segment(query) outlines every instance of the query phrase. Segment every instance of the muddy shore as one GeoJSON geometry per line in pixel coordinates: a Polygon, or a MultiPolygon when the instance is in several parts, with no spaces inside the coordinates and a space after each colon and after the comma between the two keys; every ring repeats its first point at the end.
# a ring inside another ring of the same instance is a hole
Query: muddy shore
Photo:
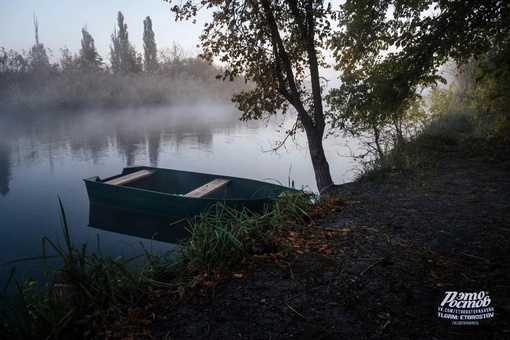
{"type": "Polygon", "coordinates": [[[280,258],[278,254],[264,254],[209,290],[210,294],[186,300],[163,298],[153,309],[153,321],[146,334],[153,339],[468,339],[510,339],[510,153],[503,153],[498,156],[471,157],[461,146],[450,146],[441,155],[435,168],[415,175],[396,175],[381,182],[351,183],[337,188],[343,204],[320,220],[320,235],[309,235],[306,249],[297,249],[294,255],[280,258]],[[460,315],[466,309],[454,303],[463,299],[448,292],[478,293],[467,297],[478,310],[461,319],[469,321],[459,325],[460,315]]]}

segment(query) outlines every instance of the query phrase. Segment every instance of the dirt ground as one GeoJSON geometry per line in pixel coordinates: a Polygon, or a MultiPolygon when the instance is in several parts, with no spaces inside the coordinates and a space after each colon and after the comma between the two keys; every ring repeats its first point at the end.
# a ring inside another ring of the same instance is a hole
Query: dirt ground
{"type": "Polygon", "coordinates": [[[494,156],[471,157],[457,146],[444,151],[435,170],[411,177],[400,175],[381,182],[347,184],[338,187],[339,195],[350,203],[346,206],[331,206],[333,211],[321,220],[318,235],[311,234],[301,250],[297,248],[294,256],[280,257],[277,253],[260,255],[258,260],[240,268],[238,273],[214,286],[211,294],[181,302],[164,297],[154,309],[154,320],[150,328],[151,338],[162,339],[458,339],[510,339],[510,152],[494,156]],[[447,292],[476,293],[482,315],[494,309],[494,316],[478,321],[479,325],[453,325],[451,320],[438,317],[439,308],[448,308],[448,303],[441,307],[447,292]]]}

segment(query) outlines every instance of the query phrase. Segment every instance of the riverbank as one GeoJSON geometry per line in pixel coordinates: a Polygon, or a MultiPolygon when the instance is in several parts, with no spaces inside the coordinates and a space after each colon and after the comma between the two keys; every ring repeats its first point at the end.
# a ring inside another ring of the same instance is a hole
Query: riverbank
{"type": "Polygon", "coordinates": [[[217,339],[221,338],[274,339],[296,338],[305,339],[394,339],[398,338],[443,339],[506,339],[510,337],[510,247],[510,153],[507,147],[493,145],[494,154],[472,155],[472,144],[458,143],[445,145],[439,153],[434,167],[408,175],[396,174],[378,182],[357,182],[338,187],[341,204],[331,204],[329,213],[324,215],[308,233],[288,234],[297,248],[286,256],[278,252],[263,255],[239,268],[229,279],[205,281],[202,293],[186,300],[176,299],[174,294],[161,296],[146,316],[147,324],[138,337],[156,339],[217,339]],[[494,316],[489,315],[477,325],[453,325],[451,319],[438,317],[438,310],[448,291],[481,293],[490,298],[489,308],[494,308],[494,316]]]}
{"type": "Polygon", "coordinates": [[[105,339],[213,339],[222,338],[275,339],[329,339],[333,338],[390,339],[412,338],[429,339],[507,339],[510,335],[509,241],[510,175],[510,148],[508,138],[481,137],[470,116],[448,116],[427,128],[423,133],[374,166],[360,181],[336,187],[331,197],[313,205],[303,196],[288,196],[265,215],[253,216],[230,212],[205,217],[194,226],[205,232],[183,244],[185,257],[154,253],[151,248],[144,248],[144,265],[133,270],[129,258],[112,257],[105,253],[89,252],[86,244],[75,244],[63,219],[64,243],[43,239],[60,253],[66,265],[55,272],[56,280],[45,287],[45,295],[37,294],[35,281],[20,282],[12,280],[21,293],[15,300],[0,294],[0,339],[39,337],[105,339]],[[466,305],[477,307],[473,310],[462,309],[466,305]]]}

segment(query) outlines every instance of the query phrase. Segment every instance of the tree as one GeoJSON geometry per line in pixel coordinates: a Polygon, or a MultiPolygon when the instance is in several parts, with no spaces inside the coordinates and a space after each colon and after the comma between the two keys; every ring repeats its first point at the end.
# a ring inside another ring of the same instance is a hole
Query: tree
{"type": "Polygon", "coordinates": [[[485,94],[486,105],[489,112],[497,115],[496,119],[495,134],[506,140],[510,140],[510,32],[508,32],[506,39],[489,51],[479,63],[476,75],[477,82],[478,94],[485,94]],[[481,87],[484,91],[479,91],[481,87]]]}
{"type": "Polygon", "coordinates": [[[98,53],[95,46],[94,40],[88,31],[86,26],[82,28],[82,35],[80,55],[80,61],[81,67],[87,70],[92,70],[96,71],[100,70],[102,63],[102,59],[98,53]]]}
{"type": "Polygon", "coordinates": [[[0,47],[0,75],[10,74],[14,74],[19,73],[19,74],[26,73],[28,69],[28,60],[24,56],[13,50],[6,51],[4,47],[0,47]]]}
{"type": "Polygon", "coordinates": [[[118,22],[118,32],[116,28],[111,37],[112,41],[112,45],[110,46],[111,66],[114,73],[119,73],[123,74],[140,72],[141,66],[134,48],[129,41],[129,37],[127,29],[127,24],[124,23],[124,15],[119,10],[117,20],[118,22]]]}
{"type": "MultiPolygon", "coordinates": [[[[407,1],[391,1],[377,2],[348,0],[341,6],[340,21],[341,28],[332,43],[337,63],[337,69],[342,70],[342,86],[329,97],[331,106],[335,112],[330,115],[335,126],[349,122],[353,131],[366,131],[367,127],[374,129],[375,139],[379,138],[376,130],[380,130],[384,125],[397,122],[403,118],[411,102],[415,99],[420,88],[443,80],[438,73],[439,66],[452,58],[460,65],[472,59],[483,59],[485,54],[496,46],[508,44],[510,21],[510,2],[502,0],[433,1],[429,0],[407,1]]],[[[379,156],[383,149],[379,148],[379,156]]]]}
{"type": "Polygon", "coordinates": [[[184,64],[183,60],[185,60],[186,56],[185,52],[182,46],[179,45],[174,42],[171,48],[166,47],[160,51],[161,64],[160,65],[160,71],[167,76],[174,77],[174,78],[178,76],[182,73],[183,69],[182,65],[184,64]]]}
{"type": "Polygon", "coordinates": [[[67,47],[65,47],[60,49],[61,53],[62,56],[61,56],[59,64],[60,64],[60,69],[65,73],[72,73],[78,71],[80,68],[81,61],[79,57],[75,54],[74,56],[67,47]]]}
{"type": "Polygon", "coordinates": [[[289,137],[295,133],[297,128],[301,128],[305,131],[318,189],[322,193],[333,185],[331,174],[322,143],[326,126],[323,105],[323,89],[319,70],[324,64],[324,57],[321,52],[325,47],[331,35],[330,24],[333,14],[331,5],[325,5],[322,0],[290,1],[255,0],[244,1],[236,0],[211,1],[203,0],[198,3],[188,0],[172,8],[178,19],[188,19],[195,16],[200,6],[213,9],[213,20],[207,24],[201,37],[203,52],[201,56],[211,63],[217,55],[227,66],[220,78],[232,80],[240,76],[256,84],[252,90],[242,92],[234,96],[233,100],[241,111],[243,120],[255,119],[279,113],[297,115],[295,128],[287,132],[289,137]]]}
{"type": "Polygon", "coordinates": [[[34,16],[35,37],[36,43],[30,50],[29,53],[30,66],[32,70],[37,73],[43,73],[49,71],[50,67],[49,59],[44,44],[40,43],[39,39],[38,22],[36,17],[34,16]]]}
{"type": "Polygon", "coordinates": [[[152,23],[151,19],[148,15],[144,21],[143,43],[144,51],[144,60],[145,70],[148,72],[154,72],[158,70],[157,47],[155,40],[155,36],[152,27],[152,23]]]}

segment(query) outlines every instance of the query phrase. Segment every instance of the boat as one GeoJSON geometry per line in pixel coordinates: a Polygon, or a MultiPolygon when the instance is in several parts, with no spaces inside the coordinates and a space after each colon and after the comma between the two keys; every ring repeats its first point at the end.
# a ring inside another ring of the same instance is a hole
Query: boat
{"type": "Polygon", "coordinates": [[[256,180],[227,176],[143,166],[124,167],[122,173],[102,179],[97,176],[84,179],[90,203],[105,206],[176,218],[190,218],[203,213],[211,206],[220,202],[229,207],[237,209],[245,208],[257,213],[261,213],[265,207],[286,192],[296,190],[276,184],[256,180]]]}

